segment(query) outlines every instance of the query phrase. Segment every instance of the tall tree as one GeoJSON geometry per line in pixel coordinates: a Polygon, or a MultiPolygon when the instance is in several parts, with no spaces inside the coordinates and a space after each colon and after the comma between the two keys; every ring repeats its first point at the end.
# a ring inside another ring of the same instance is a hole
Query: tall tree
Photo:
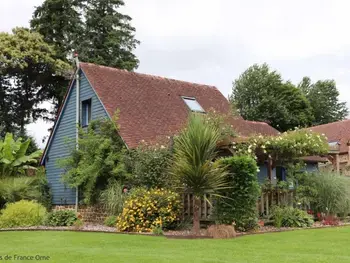
{"type": "Polygon", "coordinates": [[[80,57],[83,61],[130,70],[137,68],[139,61],[136,56],[132,53],[133,51],[139,43],[139,41],[135,39],[135,28],[131,26],[131,17],[118,12],[121,6],[124,6],[124,1],[120,0],[84,0],[85,26],[84,39],[78,49],[80,57]]]}
{"type": "Polygon", "coordinates": [[[77,47],[79,40],[83,34],[84,27],[83,26],[82,17],[80,13],[82,5],[82,0],[45,0],[43,4],[35,9],[32,19],[30,22],[31,28],[43,35],[46,42],[54,46],[56,52],[56,56],[63,60],[65,60],[71,56],[73,51],[77,47]]]}
{"type": "Polygon", "coordinates": [[[337,89],[336,84],[334,80],[320,80],[313,84],[309,77],[304,77],[298,86],[303,93],[304,93],[311,105],[314,117],[313,125],[317,125],[324,124],[337,121],[342,120],[346,118],[349,112],[345,102],[339,102],[339,92],[337,89]]]}
{"type": "Polygon", "coordinates": [[[230,100],[237,108],[242,117],[248,120],[269,122],[268,123],[280,131],[284,131],[298,127],[304,127],[310,125],[313,119],[310,105],[301,91],[289,82],[283,82],[281,75],[275,71],[271,71],[267,64],[259,65],[255,64],[249,68],[233,82],[233,91],[230,100]]]}
{"type": "Polygon", "coordinates": [[[19,135],[25,135],[25,125],[32,121],[44,116],[49,111],[40,105],[44,101],[49,100],[55,88],[52,81],[62,77],[63,72],[70,66],[64,62],[55,58],[55,53],[52,47],[45,42],[40,34],[36,33],[31,33],[28,29],[22,28],[15,28],[12,34],[6,33],[0,33],[0,68],[1,82],[0,86],[6,87],[5,96],[0,98],[0,105],[4,105],[4,107],[10,107],[8,112],[3,112],[0,116],[5,115],[0,122],[10,125],[4,130],[10,130],[12,126],[18,126],[20,131],[19,135]],[[11,124],[7,122],[9,118],[12,118],[11,124]]]}
{"type": "MultiPolygon", "coordinates": [[[[45,0],[42,5],[37,7],[33,14],[31,22],[31,29],[38,32],[44,36],[44,40],[48,43],[54,45],[56,53],[56,58],[63,60],[68,63],[71,59],[74,51],[78,52],[81,61],[95,63],[130,70],[137,68],[139,62],[133,52],[139,42],[134,37],[135,29],[130,24],[131,18],[116,11],[125,3],[120,0],[45,0]]],[[[52,79],[52,83],[56,88],[52,90],[52,96],[56,111],[63,100],[64,94],[67,88],[70,77],[63,79],[52,79]]]]}

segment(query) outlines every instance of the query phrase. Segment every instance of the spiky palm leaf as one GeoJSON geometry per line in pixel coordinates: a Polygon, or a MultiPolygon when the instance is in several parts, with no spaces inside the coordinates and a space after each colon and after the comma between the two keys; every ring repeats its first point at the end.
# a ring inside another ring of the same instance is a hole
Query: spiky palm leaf
{"type": "Polygon", "coordinates": [[[175,139],[174,152],[174,163],[171,171],[174,178],[188,191],[192,193],[196,196],[201,197],[205,194],[215,194],[220,190],[227,187],[226,177],[227,173],[226,168],[213,163],[213,160],[217,157],[217,153],[216,149],[217,143],[220,138],[220,132],[218,128],[213,125],[205,124],[202,116],[195,114],[190,116],[187,128],[181,132],[179,136],[175,139]]]}

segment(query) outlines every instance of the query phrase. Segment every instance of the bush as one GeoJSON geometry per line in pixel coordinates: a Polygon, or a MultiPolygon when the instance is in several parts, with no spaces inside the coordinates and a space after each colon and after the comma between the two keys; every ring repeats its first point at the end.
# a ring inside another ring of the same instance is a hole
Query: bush
{"type": "Polygon", "coordinates": [[[104,225],[108,226],[109,227],[115,227],[117,223],[117,216],[108,216],[104,221],[104,225]]]}
{"type": "Polygon", "coordinates": [[[260,188],[257,179],[257,172],[258,168],[255,160],[250,156],[241,155],[222,159],[221,161],[223,165],[227,166],[230,172],[228,176],[229,189],[222,194],[226,197],[218,199],[215,205],[215,210],[214,215],[216,220],[220,223],[230,225],[234,222],[237,229],[241,231],[245,231],[253,229],[258,226],[257,225],[258,218],[257,217],[256,203],[260,193],[260,188]]]}
{"type": "Polygon", "coordinates": [[[50,213],[48,215],[46,219],[45,224],[48,226],[72,226],[75,222],[78,219],[76,214],[75,211],[71,210],[58,210],[50,213]]]}
{"type": "Polygon", "coordinates": [[[110,181],[106,189],[102,191],[100,197],[99,201],[105,210],[111,215],[118,215],[122,212],[123,208],[123,204],[125,199],[125,193],[123,193],[123,187],[119,182],[115,181],[110,181]]]}
{"type": "Polygon", "coordinates": [[[4,228],[19,227],[37,226],[43,224],[45,218],[47,213],[46,209],[40,204],[34,201],[28,201],[22,200],[15,203],[11,203],[7,204],[5,209],[3,209],[0,218],[0,227],[4,228]]]}
{"type": "Polygon", "coordinates": [[[274,222],[274,226],[279,228],[282,227],[309,227],[313,225],[313,218],[305,211],[295,208],[287,206],[285,207],[281,207],[277,206],[272,209],[272,218],[274,222]]]}
{"type": "Polygon", "coordinates": [[[150,188],[148,189],[154,188],[169,187],[171,181],[169,177],[168,169],[170,164],[171,157],[171,153],[168,147],[162,146],[156,146],[152,147],[145,145],[143,145],[130,152],[124,156],[124,162],[128,171],[130,175],[129,179],[129,183],[134,186],[143,187],[150,188]]]}
{"type": "Polygon", "coordinates": [[[302,178],[298,179],[297,198],[299,200],[307,200],[307,202],[302,202],[311,206],[312,209],[316,212],[334,215],[339,214],[342,216],[346,216],[350,211],[350,179],[335,173],[325,172],[319,173],[308,173],[302,178]]]}
{"type": "Polygon", "coordinates": [[[179,197],[177,194],[169,190],[159,189],[152,189],[148,191],[145,189],[140,188],[133,191],[127,200],[126,200],[122,214],[117,219],[117,231],[142,232],[151,232],[153,228],[160,227],[163,229],[168,229],[174,227],[176,222],[178,221],[181,208],[179,197]]]}

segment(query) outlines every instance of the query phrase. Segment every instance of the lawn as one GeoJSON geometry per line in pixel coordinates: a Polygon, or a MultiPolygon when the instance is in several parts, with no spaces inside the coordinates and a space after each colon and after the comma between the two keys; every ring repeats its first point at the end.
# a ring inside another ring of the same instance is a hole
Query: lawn
{"type": "Polygon", "coordinates": [[[350,262],[350,227],[316,230],[304,230],[289,232],[247,236],[228,240],[177,240],[160,237],[95,233],[71,232],[0,232],[0,250],[1,262],[37,262],[35,261],[20,261],[18,256],[33,256],[38,255],[51,258],[42,258],[41,262],[123,262],[128,263],[159,262],[189,262],[193,263],[198,262],[219,263],[230,262],[249,262],[269,263],[278,262],[313,262],[350,262]],[[4,260],[6,255],[12,256],[12,260],[4,260]],[[15,261],[13,255],[17,255],[15,261]]]}

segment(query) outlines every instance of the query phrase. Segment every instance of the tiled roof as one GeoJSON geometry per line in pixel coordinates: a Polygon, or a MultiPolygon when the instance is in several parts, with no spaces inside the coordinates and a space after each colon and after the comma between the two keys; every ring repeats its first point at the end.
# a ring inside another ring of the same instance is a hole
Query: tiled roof
{"type": "MultiPolygon", "coordinates": [[[[137,73],[88,63],[80,63],[81,67],[110,116],[114,114],[117,109],[120,110],[118,123],[120,126],[120,134],[123,139],[130,148],[134,148],[143,140],[147,142],[154,142],[159,137],[172,135],[177,132],[182,128],[188,117],[189,111],[181,96],[195,97],[205,111],[212,109],[224,114],[230,112],[230,106],[228,101],[216,87],[212,86],[197,84],[155,76],[137,73]]],[[[233,128],[243,136],[248,136],[253,134],[272,135],[278,134],[276,130],[267,124],[262,122],[258,122],[246,121],[241,118],[232,120],[233,128]]]]}
{"type": "Polygon", "coordinates": [[[328,142],[339,142],[340,144],[340,153],[344,153],[348,152],[348,148],[347,143],[349,142],[350,138],[350,120],[342,120],[344,121],[340,121],[326,124],[312,127],[308,128],[311,130],[318,133],[323,134],[328,138],[328,142]]]}

